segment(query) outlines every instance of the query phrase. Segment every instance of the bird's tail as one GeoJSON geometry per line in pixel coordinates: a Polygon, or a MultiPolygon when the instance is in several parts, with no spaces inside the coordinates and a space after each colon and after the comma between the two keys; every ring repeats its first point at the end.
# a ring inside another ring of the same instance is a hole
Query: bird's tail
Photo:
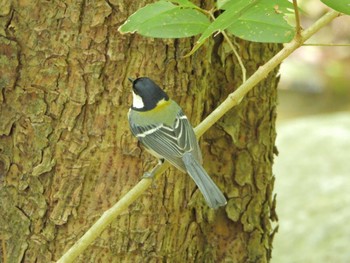
{"type": "Polygon", "coordinates": [[[216,209],[216,208],[223,206],[227,203],[226,199],[223,194],[218,187],[209,176],[198,160],[193,157],[192,153],[185,153],[182,158],[188,173],[194,181],[203,195],[209,207],[216,209]]]}

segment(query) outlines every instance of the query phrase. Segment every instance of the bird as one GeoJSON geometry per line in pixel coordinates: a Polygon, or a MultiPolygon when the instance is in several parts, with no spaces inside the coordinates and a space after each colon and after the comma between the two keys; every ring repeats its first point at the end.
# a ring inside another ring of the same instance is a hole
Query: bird
{"type": "MultiPolygon", "coordinates": [[[[182,172],[188,173],[198,187],[204,198],[208,206],[215,209],[226,205],[227,201],[224,195],[205,170],[202,165],[202,157],[197,138],[192,126],[180,106],[167,95],[154,81],[147,77],[140,77],[135,79],[128,78],[132,85],[132,89],[133,101],[128,113],[128,118],[130,129],[132,133],[150,153],[159,159],[161,164],[165,159],[182,172]]],[[[146,173],[146,177],[153,177],[155,169],[150,173],[146,173]]]]}

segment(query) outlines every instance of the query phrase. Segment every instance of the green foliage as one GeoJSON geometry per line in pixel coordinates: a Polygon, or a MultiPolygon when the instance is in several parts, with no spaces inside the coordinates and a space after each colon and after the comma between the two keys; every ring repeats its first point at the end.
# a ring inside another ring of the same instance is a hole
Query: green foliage
{"type": "Polygon", "coordinates": [[[159,38],[175,38],[188,37],[199,34],[209,26],[210,22],[207,16],[206,16],[195,8],[187,8],[190,7],[196,7],[192,3],[184,0],[179,0],[180,5],[175,5],[166,1],[160,1],[146,6],[140,9],[133,14],[129,18],[118,30],[122,33],[133,33],[136,31],[143,36],[159,38]]]}
{"type": "MultiPolygon", "coordinates": [[[[163,38],[180,38],[189,37],[201,34],[198,40],[188,55],[192,54],[213,34],[224,31],[243,39],[255,42],[284,43],[290,42],[293,38],[295,34],[295,29],[287,22],[286,17],[293,13],[294,8],[291,1],[285,0],[217,0],[216,7],[208,11],[200,8],[188,0],[160,0],[160,1],[150,4],[138,10],[128,18],[126,22],[117,30],[122,33],[138,33],[146,37],[163,38]]],[[[346,14],[350,14],[350,6],[347,0],[320,0],[325,4],[338,11],[346,14]]]]}
{"type": "Polygon", "coordinates": [[[210,12],[201,9],[188,0],[180,0],[166,1],[162,0],[146,6],[136,11],[118,30],[122,33],[132,33],[137,32],[143,36],[165,38],[177,38],[193,36],[198,34],[202,34],[197,43],[195,50],[204,43],[206,39],[216,32],[226,30],[234,35],[247,40],[261,42],[289,42],[292,38],[294,34],[293,29],[284,18],[284,14],[288,13],[288,8],[292,9],[293,7],[291,3],[285,0],[239,0],[235,1],[221,0],[217,1],[217,9],[223,11],[211,24],[208,16],[210,16],[210,12]]]}
{"type": "Polygon", "coordinates": [[[287,42],[291,41],[294,35],[294,29],[287,22],[284,17],[284,14],[289,13],[288,9],[292,10],[293,6],[290,2],[283,0],[281,1],[253,1],[249,3],[246,1],[232,1],[225,5],[226,11],[230,13],[237,12],[235,13],[241,12],[242,13],[237,20],[228,27],[228,31],[234,35],[247,40],[258,42],[272,42],[276,43],[283,42],[287,42]]]}
{"type": "Polygon", "coordinates": [[[205,41],[212,34],[217,31],[227,30],[234,35],[246,40],[257,42],[275,42],[273,43],[289,42],[294,37],[294,30],[286,21],[282,15],[287,12],[287,8],[293,8],[290,2],[283,0],[274,1],[268,0],[254,0],[250,1],[240,0],[235,1],[220,1],[218,6],[226,11],[217,17],[202,34],[190,54],[197,50],[205,41]]]}
{"type": "Polygon", "coordinates": [[[350,15],[350,4],[349,0],[321,0],[323,3],[337,11],[338,11],[345,14],[350,15]]]}
{"type": "Polygon", "coordinates": [[[170,2],[178,3],[180,6],[185,7],[198,8],[197,6],[188,0],[173,0],[170,2]]]}

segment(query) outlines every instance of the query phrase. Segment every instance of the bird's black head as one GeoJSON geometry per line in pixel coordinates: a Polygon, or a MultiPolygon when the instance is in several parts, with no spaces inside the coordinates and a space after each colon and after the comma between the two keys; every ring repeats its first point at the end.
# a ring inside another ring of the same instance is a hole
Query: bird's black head
{"type": "Polygon", "coordinates": [[[140,111],[147,111],[155,108],[159,102],[163,100],[168,101],[169,99],[168,95],[155,83],[150,79],[146,77],[141,77],[134,80],[130,78],[128,79],[132,82],[133,88],[133,102],[132,109],[140,111]]]}

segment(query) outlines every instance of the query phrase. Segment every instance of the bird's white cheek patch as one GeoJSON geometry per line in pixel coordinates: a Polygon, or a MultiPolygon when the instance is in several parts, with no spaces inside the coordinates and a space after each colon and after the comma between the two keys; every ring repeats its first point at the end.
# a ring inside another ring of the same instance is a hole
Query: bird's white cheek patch
{"type": "Polygon", "coordinates": [[[133,92],[132,91],[133,97],[133,107],[138,109],[142,109],[144,106],[144,104],[142,98],[138,95],[133,92]]]}

